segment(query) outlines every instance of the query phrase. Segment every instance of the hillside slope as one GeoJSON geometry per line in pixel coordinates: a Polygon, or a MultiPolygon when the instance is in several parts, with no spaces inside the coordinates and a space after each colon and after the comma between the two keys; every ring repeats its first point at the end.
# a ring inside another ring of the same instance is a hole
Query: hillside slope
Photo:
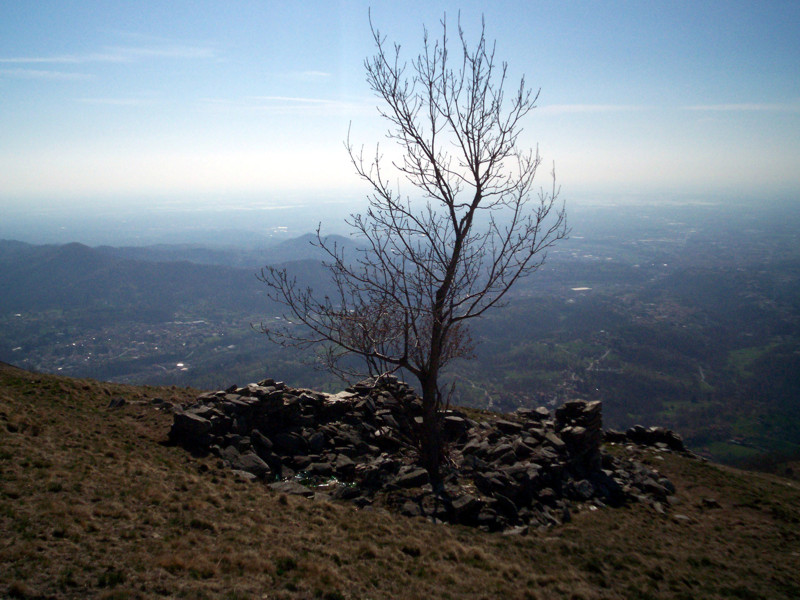
{"type": "Polygon", "coordinates": [[[168,404],[191,401],[197,393],[188,389],[135,387],[35,374],[0,364],[0,596],[22,598],[144,598],[155,597],[224,598],[794,598],[800,596],[800,492],[796,482],[637,449],[643,461],[653,463],[676,484],[678,501],[668,516],[638,505],[577,513],[569,525],[535,531],[526,537],[490,534],[469,528],[439,525],[348,505],[273,494],[259,484],[245,483],[217,465],[217,459],[196,457],[165,443],[172,418],[168,404]]]}

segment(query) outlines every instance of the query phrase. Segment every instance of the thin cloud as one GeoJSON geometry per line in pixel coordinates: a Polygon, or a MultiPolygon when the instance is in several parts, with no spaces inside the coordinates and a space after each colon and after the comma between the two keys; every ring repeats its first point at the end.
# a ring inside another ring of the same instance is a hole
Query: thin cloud
{"type": "Polygon", "coordinates": [[[94,77],[84,73],[75,73],[59,71],[35,69],[16,68],[14,69],[0,69],[0,77],[9,77],[25,79],[32,79],[56,81],[79,81],[91,79],[94,77]]]}
{"type": "Polygon", "coordinates": [[[143,59],[190,59],[213,58],[215,54],[212,48],[196,46],[172,45],[171,46],[149,47],[107,47],[101,52],[82,54],[72,54],[38,57],[14,57],[0,58],[0,64],[77,64],[100,63],[125,63],[136,62],[143,59]]]}
{"type": "Polygon", "coordinates": [[[537,108],[537,112],[547,114],[563,114],[586,113],[596,113],[619,112],[639,111],[648,109],[649,107],[637,105],[590,104],[555,104],[551,105],[547,105],[537,108]]]}
{"type": "MultiPolygon", "coordinates": [[[[363,113],[368,105],[346,101],[312,97],[276,96],[253,96],[239,100],[212,98],[201,99],[202,104],[209,108],[218,110],[262,112],[279,115],[290,114],[312,116],[321,116],[333,114],[344,114],[363,113]]],[[[369,108],[373,108],[370,104],[369,108]]]]}
{"type": "Polygon", "coordinates": [[[129,47],[111,48],[116,55],[126,57],[132,60],[139,58],[193,59],[211,58],[215,57],[214,49],[207,47],[175,45],[170,46],[156,47],[129,47]]]}
{"type": "Polygon", "coordinates": [[[138,98],[78,98],[74,101],[84,104],[115,106],[150,106],[154,104],[153,100],[138,98]]]}
{"type": "Polygon", "coordinates": [[[101,62],[125,62],[124,58],[118,54],[108,53],[90,53],[83,55],[62,55],[43,57],[20,57],[0,58],[0,63],[7,64],[81,64],[101,62]]]}
{"type": "Polygon", "coordinates": [[[289,73],[289,78],[299,81],[308,82],[323,81],[331,78],[332,74],[328,72],[316,70],[306,70],[304,71],[296,71],[289,73]]]}
{"type": "Polygon", "coordinates": [[[250,100],[259,101],[270,102],[293,103],[302,105],[305,104],[325,104],[332,105],[336,103],[335,101],[317,98],[299,97],[277,96],[257,96],[249,98],[250,100]]]}
{"type": "Polygon", "coordinates": [[[698,105],[687,106],[683,107],[684,110],[695,111],[724,112],[796,112],[800,111],[800,104],[768,103],[732,103],[728,104],[720,104],[698,105]]]}

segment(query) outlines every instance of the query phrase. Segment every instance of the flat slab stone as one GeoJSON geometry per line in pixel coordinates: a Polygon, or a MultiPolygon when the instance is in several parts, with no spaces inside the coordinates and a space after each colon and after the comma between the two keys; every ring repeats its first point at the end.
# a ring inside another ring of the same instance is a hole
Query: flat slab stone
{"type": "Polygon", "coordinates": [[[429,474],[425,469],[417,468],[399,475],[393,482],[397,486],[405,488],[420,487],[429,482],[429,474]]]}
{"type": "Polygon", "coordinates": [[[310,498],[314,496],[314,491],[293,480],[288,480],[284,481],[278,481],[267,485],[271,490],[279,493],[283,493],[291,495],[298,495],[310,498]]]}

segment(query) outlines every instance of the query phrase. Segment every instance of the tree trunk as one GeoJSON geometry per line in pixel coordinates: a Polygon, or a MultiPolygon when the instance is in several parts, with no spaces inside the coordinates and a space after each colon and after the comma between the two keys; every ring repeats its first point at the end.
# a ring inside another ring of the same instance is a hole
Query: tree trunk
{"type": "Polygon", "coordinates": [[[422,465],[428,471],[431,483],[435,490],[442,481],[440,470],[442,455],[442,445],[437,382],[433,380],[422,381],[423,422],[422,427],[421,451],[422,465]]]}

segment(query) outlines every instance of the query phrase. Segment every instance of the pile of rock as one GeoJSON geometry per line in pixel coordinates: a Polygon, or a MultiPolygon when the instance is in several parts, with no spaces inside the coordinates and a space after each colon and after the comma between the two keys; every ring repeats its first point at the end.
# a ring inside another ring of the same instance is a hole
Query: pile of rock
{"type": "Polygon", "coordinates": [[[175,413],[170,439],[192,450],[213,453],[242,477],[266,481],[272,489],[309,496],[323,494],[365,505],[386,506],[407,515],[498,530],[525,531],[528,526],[560,524],[582,506],[618,505],[631,501],[646,501],[660,510],[667,505],[675,487],[651,468],[601,452],[603,436],[600,402],[570,401],[552,415],[546,408],[522,409],[508,416],[477,421],[456,410],[442,413],[447,455],[442,486],[434,491],[426,471],[416,465],[418,438],[422,420],[422,403],[411,388],[392,376],[365,381],[334,395],[292,388],[270,379],[254,384],[201,395],[194,404],[175,413]]]}
{"type": "Polygon", "coordinates": [[[641,425],[636,425],[623,432],[609,430],[605,431],[604,438],[605,442],[626,444],[630,443],[638,445],[652,447],[664,451],[669,451],[685,453],[688,452],[684,444],[682,437],[677,433],[662,427],[656,426],[646,428],[641,425]]]}
{"type": "Polygon", "coordinates": [[[578,400],[567,402],[555,411],[555,429],[564,440],[568,447],[571,467],[588,475],[599,470],[602,461],[600,447],[603,440],[601,402],[595,401],[589,403],[578,400]]]}

